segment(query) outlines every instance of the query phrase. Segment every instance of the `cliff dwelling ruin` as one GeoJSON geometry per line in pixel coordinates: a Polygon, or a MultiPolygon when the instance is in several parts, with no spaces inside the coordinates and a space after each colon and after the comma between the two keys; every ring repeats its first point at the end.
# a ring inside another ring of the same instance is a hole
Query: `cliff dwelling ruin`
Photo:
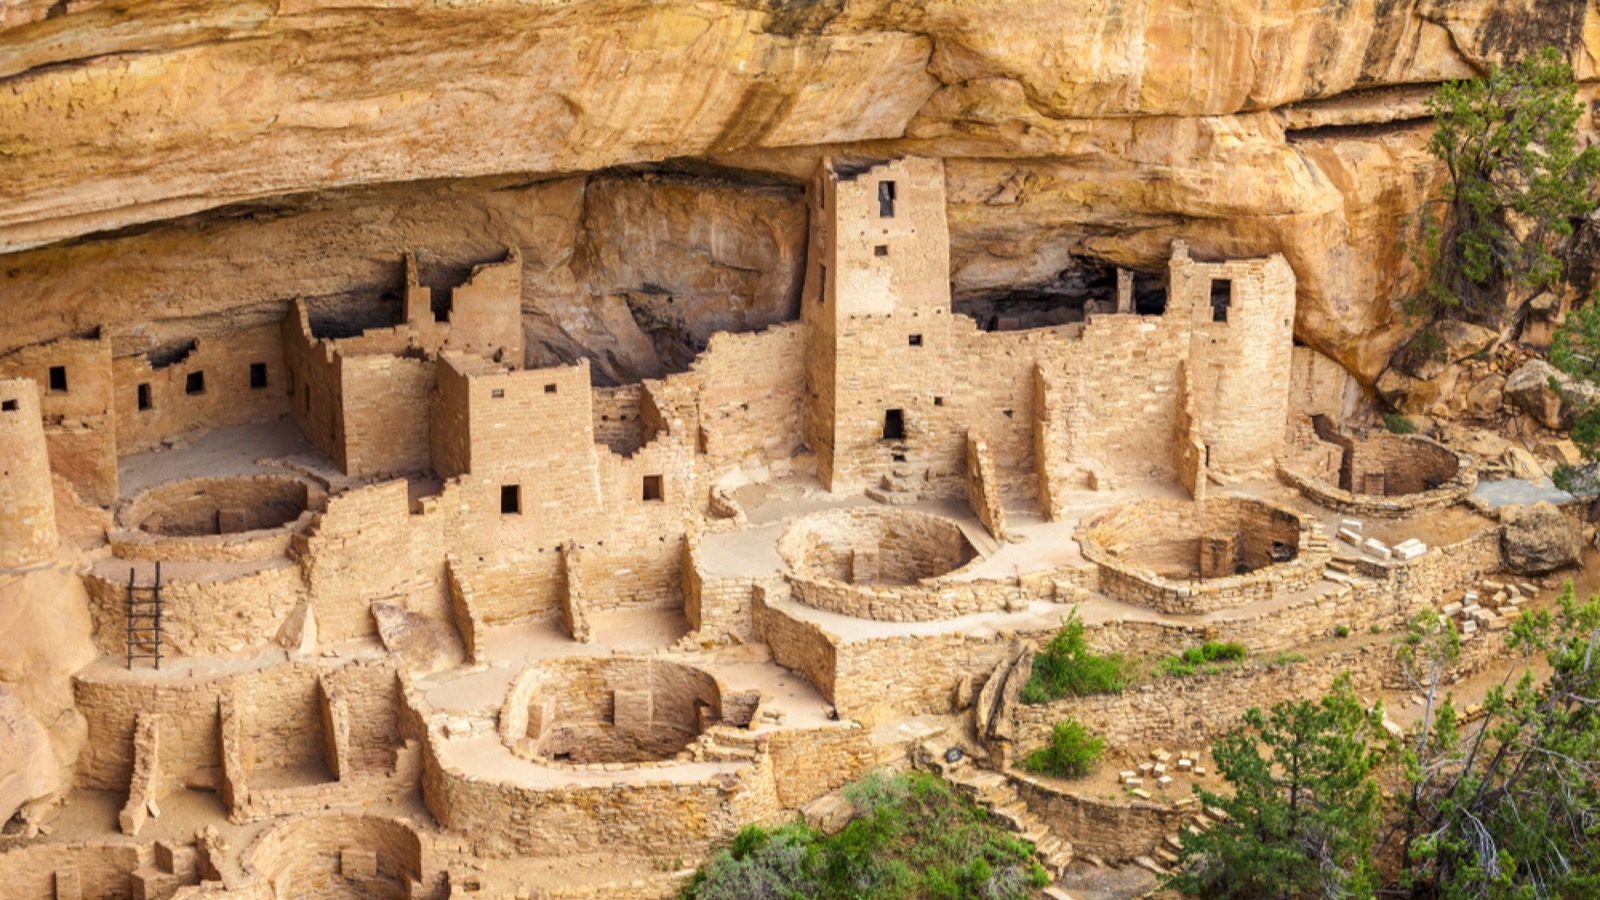
{"type": "MultiPolygon", "coordinates": [[[[1050,900],[1144,896],[1174,867],[1178,834],[1216,824],[1188,788],[1219,788],[1207,747],[1249,707],[1319,695],[1345,675],[1401,735],[1418,713],[1391,647],[1424,609],[1456,622],[1464,641],[1451,677],[1477,698],[1513,661],[1502,634],[1584,571],[1587,506],[1548,482],[1572,421],[1521,413],[1490,343],[1449,358],[1463,374],[1397,378],[1389,361],[1408,327],[1373,298],[1404,265],[1384,233],[1425,178],[1367,172],[1377,142],[1395,159],[1418,153],[1416,85],[1458,77],[1483,49],[1351,76],[1347,103],[1298,81],[1311,50],[1260,63],[1262,83],[1166,73],[1116,90],[1086,77],[1044,90],[994,62],[1008,41],[1068,69],[1085,45],[1033,44],[1029,29],[962,41],[864,28],[852,4],[766,4],[749,34],[667,4],[604,40],[528,9],[469,34],[444,4],[401,4],[472,89],[449,93],[364,62],[338,79],[374,92],[270,115],[251,98],[295,79],[257,73],[181,116],[242,108],[263,125],[254,150],[188,158],[154,127],[137,173],[82,160],[83,195],[37,158],[0,223],[0,629],[14,637],[0,652],[0,900],[387,898],[670,898],[749,825],[843,828],[847,786],[873,772],[931,771],[1029,845],[1050,900]],[[1123,693],[1025,701],[1034,660],[1072,620],[1095,651],[1150,662],[1223,641],[1252,660],[1206,680],[1151,680],[1123,693]],[[1080,784],[1023,770],[1066,711],[1106,742],[1102,771],[1080,784]],[[1563,546],[1530,562],[1509,533],[1535,503],[1548,500],[1563,546]],[[367,132],[421,96],[450,132],[367,132]],[[533,97],[500,68],[599,73],[533,97]],[[298,149],[322,128],[344,134],[335,161],[298,149]],[[809,87],[744,86],[745,64],[809,87]],[[1384,403],[1425,420],[1417,433],[1385,426],[1384,403]],[[628,86],[633,103],[588,91],[593,78],[628,86]],[[713,45],[736,65],[695,64],[713,45]]],[[[16,62],[0,68],[19,95],[53,79],[50,47],[84,16],[115,32],[126,11],[93,0],[0,2],[0,44],[17,27],[16,62]]],[[[262,17],[340,31],[381,5],[285,0],[262,17]]],[[[1412,44],[1467,46],[1454,11],[1431,13],[1412,44]]],[[[310,38],[277,38],[250,52],[335,67],[310,38]]],[[[189,49],[219,73],[240,62],[217,36],[189,49]]],[[[9,139],[0,99],[0,173],[29,142],[9,139]]],[[[92,56],[145,72],[137,44],[92,56]]],[[[1257,46],[1207,33],[1201,47],[1257,46]]],[[[1538,314],[1520,340],[1555,329],[1538,314]]]]}

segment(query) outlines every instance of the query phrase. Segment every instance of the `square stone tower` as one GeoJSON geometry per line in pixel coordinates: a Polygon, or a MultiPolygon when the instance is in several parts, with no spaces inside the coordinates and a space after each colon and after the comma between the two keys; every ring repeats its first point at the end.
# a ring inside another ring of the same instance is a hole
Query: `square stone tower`
{"type": "Polygon", "coordinates": [[[1191,324],[1187,391],[1194,402],[1200,440],[1205,448],[1205,470],[1211,481],[1222,483],[1260,477],[1271,479],[1283,451],[1283,437],[1288,408],[1296,285],[1294,272],[1282,255],[1205,264],[1190,258],[1186,242],[1174,241],[1170,266],[1170,301],[1189,312],[1191,324]]]}
{"type": "Polygon", "coordinates": [[[927,397],[950,395],[952,349],[949,274],[949,246],[943,164],[940,160],[907,158],[891,161],[824,160],[808,190],[812,227],[802,318],[808,329],[806,440],[818,457],[819,477],[830,490],[856,490],[873,485],[891,471],[927,471],[950,436],[942,434],[945,417],[924,409],[927,397]]]}

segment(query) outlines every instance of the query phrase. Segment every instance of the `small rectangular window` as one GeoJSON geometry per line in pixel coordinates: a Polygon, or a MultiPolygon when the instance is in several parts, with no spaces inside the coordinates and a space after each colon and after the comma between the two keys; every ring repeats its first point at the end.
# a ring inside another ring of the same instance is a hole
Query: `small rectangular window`
{"type": "Polygon", "coordinates": [[[501,513],[504,515],[521,514],[521,496],[520,485],[502,485],[500,497],[501,513]]]}
{"type": "Polygon", "coordinates": [[[933,401],[935,406],[943,407],[944,403],[944,398],[941,396],[936,396],[933,401]]]}
{"type": "Polygon", "coordinates": [[[9,412],[14,412],[19,410],[19,402],[15,399],[8,399],[0,402],[0,411],[9,412]]]}
{"type": "Polygon", "coordinates": [[[1229,308],[1231,304],[1233,284],[1230,279],[1213,279],[1210,286],[1210,301],[1212,312],[1212,321],[1218,323],[1227,323],[1229,308]]]}
{"type": "Polygon", "coordinates": [[[882,436],[882,440],[903,440],[905,436],[903,409],[887,409],[885,413],[882,436]]]}
{"type": "Polygon", "coordinates": [[[663,480],[661,475],[649,475],[643,477],[643,501],[660,501],[664,500],[663,489],[663,480]]]}
{"type": "Polygon", "coordinates": [[[549,394],[556,394],[558,391],[558,386],[552,383],[544,385],[544,393],[549,394]]]}
{"type": "Polygon", "coordinates": [[[53,393],[65,393],[68,389],[67,373],[64,366],[50,366],[48,373],[48,379],[49,391],[53,393]]]}
{"type": "Polygon", "coordinates": [[[825,299],[827,287],[827,268],[825,264],[819,264],[818,289],[817,299],[819,303],[825,303],[825,299]]]}
{"type": "Polygon", "coordinates": [[[195,371],[187,374],[185,388],[187,394],[192,395],[197,395],[205,393],[205,380],[203,371],[195,371]]]}
{"type": "Polygon", "coordinates": [[[888,254],[888,249],[887,245],[876,245],[874,248],[874,255],[877,257],[886,257],[888,254]]]}
{"type": "Polygon", "coordinates": [[[491,397],[495,399],[502,399],[505,397],[505,393],[504,389],[491,389],[491,397]]]}
{"type": "Polygon", "coordinates": [[[908,336],[908,345],[914,347],[918,347],[922,346],[922,334],[913,334],[908,336]]]}
{"type": "Polygon", "coordinates": [[[137,408],[141,411],[149,410],[153,407],[151,391],[151,385],[148,383],[142,383],[137,386],[137,408]]]}
{"type": "Polygon", "coordinates": [[[879,218],[893,218],[895,215],[896,185],[894,181],[880,181],[878,185],[879,218]]]}
{"type": "Polygon", "coordinates": [[[266,363],[251,363],[249,369],[250,388],[255,389],[261,389],[268,387],[268,371],[266,363]]]}

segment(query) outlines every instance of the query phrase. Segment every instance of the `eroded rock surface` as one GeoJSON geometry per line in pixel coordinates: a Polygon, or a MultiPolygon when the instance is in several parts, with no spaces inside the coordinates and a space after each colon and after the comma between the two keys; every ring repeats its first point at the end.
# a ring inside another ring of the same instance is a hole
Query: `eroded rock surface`
{"type": "MultiPolygon", "coordinates": [[[[1045,2],[859,0],[670,2],[613,1],[576,7],[498,0],[463,5],[287,0],[13,3],[1,9],[0,250],[78,238],[78,244],[7,255],[0,270],[0,322],[12,346],[120,320],[186,336],[274,317],[287,297],[392,290],[401,248],[456,269],[515,243],[530,262],[524,296],[532,362],[592,358],[599,381],[627,381],[681,368],[712,329],[759,327],[792,315],[804,217],[795,186],[824,152],[939,155],[949,162],[953,275],[958,298],[1016,291],[1068,296],[1113,263],[1157,274],[1172,237],[1187,238],[1199,258],[1285,253],[1299,280],[1296,334],[1373,385],[1411,328],[1395,303],[1414,287],[1399,239],[1405,217],[1438,176],[1425,154],[1422,99],[1437,81],[1468,76],[1516,49],[1549,44],[1571,49],[1580,79],[1595,75],[1600,19],[1592,5],[1506,0],[1467,4],[1422,0],[1169,0],[1109,0],[1090,12],[1045,2]],[[614,167],[700,159],[761,176],[662,178],[574,176],[614,167]]],[[[149,330],[121,337],[124,344],[160,339],[149,330]]]]}
{"type": "Polygon", "coordinates": [[[1526,574],[1543,574],[1577,561],[1579,553],[1579,537],[1566,517],[1557,507],[1548,502],[1540,502],[1533,505],[1509,508],[1502,514],[1502,547],[1507,565],[1513,571],[1526,574]]]}

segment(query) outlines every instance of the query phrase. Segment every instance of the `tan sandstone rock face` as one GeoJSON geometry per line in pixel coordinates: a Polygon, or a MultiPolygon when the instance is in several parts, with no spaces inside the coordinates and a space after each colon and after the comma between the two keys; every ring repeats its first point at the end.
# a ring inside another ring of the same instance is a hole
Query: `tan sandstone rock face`
{"type": "Polygon", "coordinates": [[[918,153],[947,159],[957,296],[1050,283],[1078,273],[1086,259],[1158,271],[1172,237],[1188,238],[1200,258],[1284,252],[1300,281],[1296,334],[1372,384],[1410,329],[1395,303],[1413,284],[1399,240],[1405,217],[1437,177],[1424,151],[1421,99],[1437,80],[1464,76],[1522,46],[1569,46],[1581,78],[1595,74],[1600,15],[1591,5],[1515,0],[1097,0],[1089,5],[1005,0],[678,0],[587,3],[271,0],[77,0],[57,5],[12,0],[0,15],[0,250],[208,212],[150,230],[0,257],[0,322],[10,346],[105,322],[161,322],[139,334],[118,334],[120,349],[271,318],[287,297],[393,290],[399,250],[413,246],[442,266],[460,266],[514,243],[530,262],[523,295],[533,362],[590,357],[602,379],[630,380],[679,366],[711,329],[760,326],[791,315],[804,214],[793,186],[825,152],[918,153]],[[580,176],[609,166],[710,158],[761,177],[726,179],[690,164],[695,180],[628,183],[580,176]]]}
{"type": "Polygon", "coordinates": [[[0,822],[10,817],[21,804],[46,798],[66,786],[61,776],[69,775],[85,740],[85,722],[74,706],[71,675],[98,656],[90,640],[89,599],[77,575],[55,568],[43,568],[0,578],[0,666],[0,772],[16,778],[0,777],[0,822]]]}

